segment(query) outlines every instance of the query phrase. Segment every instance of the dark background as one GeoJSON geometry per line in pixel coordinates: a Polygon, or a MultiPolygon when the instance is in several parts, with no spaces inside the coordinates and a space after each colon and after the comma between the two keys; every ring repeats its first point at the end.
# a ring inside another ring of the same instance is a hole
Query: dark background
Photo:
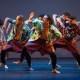
{"type": "Polygon", "coordinates": [[[20,14],[24,15],[27,20],[28,17],[30,12],[33,11],[34,11],[36,16],[37,16],[42,13],[44,13],[52,15],[53,13],[62,14],[62,13],[68,11],[66,12],[70,12],[72,15],[76,15],[78,20],[80,20],[80,0],[0,0],[0,17],[2,18],[9,17],[14,18],[18,15],[20,14]]]}
{"type": "MultiPolygon", "coordinates": [[[[64,12],[70,12],[71,14],[76,16],[78,21],[80,20],[80,0],[0,0],[0,18],[4,19],[6,17],[14,18],[15,19],[17,15],[23,15],[25,18],[25,20],[28,19],[30,12],[34,11],[35,13],[35,17],[36,17],[40,14],[42,13],[49,14],[51,15],[55,13],[60,14],[62,14],[64,12]]],[[[58,49],[57,52],[57,56],[60,57],[71,57],[71,54],[68,52],[62,49],[58,49]]],[[[37,54],[35,54],[31,57],[41,57],[40,55],[36,53],[37,54]]],[[[12,55],[11,53],[12,57],[18,57],[18,53],[16,56],[16,54],[12,55]]],[[[80,46],[79,43],[78,46],[80,46]]],[[[46,55],[45,57],[47,57],[46,55]]]]}

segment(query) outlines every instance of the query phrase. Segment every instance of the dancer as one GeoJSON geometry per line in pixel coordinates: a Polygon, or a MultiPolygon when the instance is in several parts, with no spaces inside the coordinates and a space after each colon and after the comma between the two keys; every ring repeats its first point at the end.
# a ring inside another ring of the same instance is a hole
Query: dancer
{"type": "Polygon", "coordinates": [[[40,34],[38,35],[40,35],[37,40],[33,41],[31,40],[33,39],[29,39],[29,40],[24,47],[21,54],[20,60],[17,62],[16,63],[16,64],[21,63],[26,55],[27,54],[31,53],[31,54],[36,51],[38,51],[42,54],[40,55],[45,55],[46,54],[50,55],[50,57],[52,61],[52,72],[55,73],[59,74],[60,72],[56,70],[56,57],[55,50],[52,44],[52,40],[51,37],[52,37],[50,32],[51,30],[50,31],[51,26],[53,23],[52,24],[52,19],[49,17],[51,16],[45,15],[43,19],[43,22],[41,26],[41,29],[38,29],[40,34]],[[25,53],[25,55],[22,54],[25,53]]]}
{"type": "Polygon", "coordinates": [[[65,28],[69,25],[70,17],[70,13],[66,12],[65,11],[62,15],[62,16],[55,14],[53,14],[54,25],[57,27],[58,27],[58,28],[61,32],[63,35],[64,37],[65,32],[65,28]]]}
{"type": "Polygon", "coordinates": [[[70,24],[67,28],[66,26],[66,32],[64,37],[59,40],[59,41],[54,44],[55,48],[63,48],[71,52],[72,56],[73,55],[77,62],[80,67],[80,55],[78,51],[78,47],[77,47],[76,43],[80,41],[80,37],[77,39],[74,38],[77,37],[79,34],[80,36],[80,29],[78,25],[77,27],[76,20],[76,16],[75,18],[74,16],[70,18],[70,24]]]}
{"type": "MultiPolygon", "coordinates": [[[[2,50],[5,49],[7,43],[6,40],[3,29],[2,30],[3,22],[1,18],[0,21],[0,49],[1,59],[3,59],[2,54],[2,50]]],[[[5,63],[4,66],[7,70],[8,68],[8,67],[5,63]]],[[[2,66],[2,62],[0,65],[1,66],[2,66]]]]}
{"type": "MultiPolygon", "coordinates": [[[[6,22],[8,22],[11,23],[12,26],[12,29],[10,34],[8,40],[7,40],[9,45],[11,46],[11,49],[5,49],[5,50],[2,50],[1,54],[2,53],[2,56],[3,58],[1,59],[2,64],[4,65],[4,64],[7,64],[5,63],[5,55],[6,55],[6,52],[13,51],[13,52],[21,52],[21,51],[26,41],[28,40],[29,37],[29,33],[30,33],[30,28],[24,23],[24,17],[21,15],[16,17],[16,20],[14,20],[10,18],[7,18],[5,20],[4,26],[2,26],[6,28],[6,25],[5,24],[6,24],[6,22]]],[[[30,65],[28,65],[30,69],[31,67],[30,65]]],[[[28,61],[28,58],[27,58],[27,61],[28,61]]],[[[28,57],[28,56],[27,56],[28,57]]]]}

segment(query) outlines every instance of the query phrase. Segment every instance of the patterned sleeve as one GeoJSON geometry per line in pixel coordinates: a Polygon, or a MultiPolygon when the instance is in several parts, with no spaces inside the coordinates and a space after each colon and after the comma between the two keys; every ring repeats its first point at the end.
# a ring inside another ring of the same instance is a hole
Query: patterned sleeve
{"type": "Polygon", "coordinates": [[[8,21],[9,23],[14,24],[15,24],[16,21],[15,20],[10,18],[8,21]]]}
{"type": "Polygon", "coordinates": [[[6,39],[3,31],[0,27],[0,31],[2,36],[2,42],[6,41],[6,39]]]}
{"type": "Polygon", "coordinates": [[[32,22],[36,28],[36,29],[41,30],[43,29],[42,25],[42,21],[37,18],[35,19],[33,19],[32,22]]]}
{"type": "Polygon", "coordinates": [[[2,42],[5,42],[6,40],[5,36],[2,37],[2,42]]]}
{"type": "Polygon", "coordinates": [[[30,37],[30,33],[31,31],[29,27],[25,24],[24,23],[23,30],[26,31],[27,35],[27,37],[30,37]]]}
{"type": "Polygon", "coordinates": [[[55,26],[51,25],[51,32],[52,30],[57,38],[63,37],[62,36],[61,32],[55,27],[55,26]]]}
{"type": "Polygon", "coordinates": [[[4,34],[4,33],[2,29],[0,27],[0,32],[3,36],[4,34]]]}

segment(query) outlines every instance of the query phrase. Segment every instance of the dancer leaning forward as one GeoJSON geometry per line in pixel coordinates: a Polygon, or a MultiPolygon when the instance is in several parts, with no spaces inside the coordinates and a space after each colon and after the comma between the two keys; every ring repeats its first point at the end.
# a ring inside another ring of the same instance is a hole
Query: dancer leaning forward
{"type": "MultiPolygon", "coordinates": [[[[8,27],[12,27],[10,34],[8,35],[7,43],[5,48],[1,50],[1,66],[3,66],[6,65],[6,60],[5,60],[6,54],[7,52],[12,51],[12,52],[21,52],[22,51],[22,49],[26,41],[29,39],[30,28],[24,23],[24,17],[22,15],[20,15],[16,17],[16,20],[10,18],[6,18],[4,22],[3,29],[6,29],[7,28],[7,33],[9,28],[6,27],[9,22],[9,25],[12,25],[8,27]]],[[[32,69],[31,66],[28,63],[29,69],[32,69]]],[[[27,61],[28,61],[28,58],[27,58],[27,61]]],[[[27,57],[28,57],[28,56],[27,57]]]]}
{"type": "MultiPolygon", "coordinates": [[[[56,70],[56,61],[57,63],[56,59],[57,61],[56,57],[55,50],[53,46],[53,45],[52,41],[53,43],[52,39],[53,35],[51,33],[51,29],[50,31],[52,24],[53,26],[52,19],[49,15],[45,15],[43,18],[43,21],[41,21],[37,19],[33,21],[32,19],[32,22],[36,25],[34,25],[36,29],[35,30],[33,34],[23,48],[21,53],[20,60],[16,62],[13,63],[18,64],[22,63],[22,62],[25,56],[26,58],[27,55],[31,56],[29,55],[32,54],[36,51],[39,51],[42,56],[47,54],[50,55],[51,60],[52,64],[52,72],[55,73],[59,74],[60,72],[56,70]],[[35,36],[37,35],[37,37],[35,40],[35,36]],[[37,34],[35,33],[36,30],[37,34]]],[[[30,65],[31,63],[31,58],[29,61],[30,65]]],[[[55,29],[53,32],[55,33],[55,29]]],[[[58,38],[57,41],[59,38],[58,36],[58,38]]],[[[63,35],[59,34],[62,35],[60,37],[63,35]]]]}

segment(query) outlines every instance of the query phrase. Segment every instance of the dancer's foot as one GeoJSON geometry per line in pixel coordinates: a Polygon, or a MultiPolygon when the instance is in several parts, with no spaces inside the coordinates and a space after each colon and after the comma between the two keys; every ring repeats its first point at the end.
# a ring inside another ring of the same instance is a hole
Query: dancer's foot
{"type": "Polygon", "coordinates": [[[13,62],[13,63],[18,65],[22,63],[19,61],[16,62],[13,62]]]}
{"type": "Polygon", "coordinates": [[[4,66],[5,69],[8,69],[8,66],[3,64],[4,63],[0,63],[0,66],[4,66]]]}
{"type": "Polygon", "coordinates": [[[8,69],[8,66],[6,65],[3,67],[6,69],[8,69]]]}
{"type": "Polygon", "coordinates": [[[51,62],[50,60],[48,64],[49,64],[50,66],[51,62]]]}
{"type": "Polygon", "coordinates": [[[76,62],[79,67],[80,67],[80,64],[77,62],[76,62]]]}
{"type": "Polygon", "coordinates": [[[62,67],[60,65],[56,64],[56,67],[62,67]]]}
{"type": "Polygon", "coordinates": [[[31,71],[35,70],[31,67],[28,69],[31,71]]]}
{"type": "Polygon", "coordinates": [[[58,70],[54,69],[52,69],[52,72],[56,74],[60,74],[60,72],[58,70]]]}
{"type": "Polygon", "coordinates": [[[0,63],[0,66],[4,66],[4,64],[2,63],[0,63]]]}

